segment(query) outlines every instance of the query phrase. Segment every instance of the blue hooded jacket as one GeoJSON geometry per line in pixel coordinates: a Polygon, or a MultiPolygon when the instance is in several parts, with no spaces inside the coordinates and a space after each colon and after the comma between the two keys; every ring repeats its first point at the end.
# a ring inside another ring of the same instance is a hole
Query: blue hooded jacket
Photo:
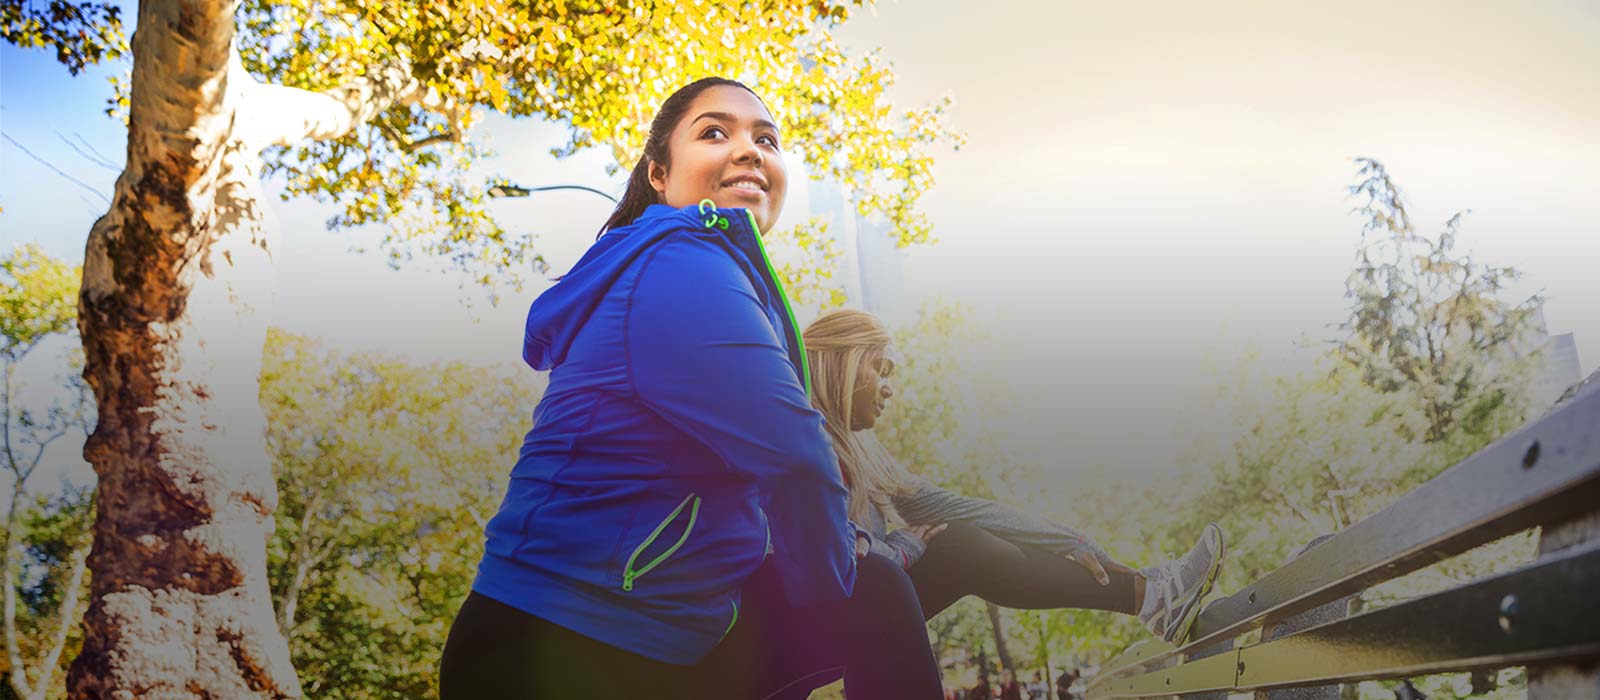
{"type": "Polygon", "coordinates": [[[854,581],[856,528],[847,522],[847,492],[820,415],[808,401],[808,373],[799,331],[747,210],[652,205],[634,223],[605,233],[565,277],[533,302],[526,325],[524,358],[533,369],[552,371],[499,511],[486,526],[486,551],[472,588],[483,595],[613,646],[668,663],[693,664],[710,651],[737,622],[741,586],[770,552],[791,603],[797,606],[848,597],[854,581]]]}

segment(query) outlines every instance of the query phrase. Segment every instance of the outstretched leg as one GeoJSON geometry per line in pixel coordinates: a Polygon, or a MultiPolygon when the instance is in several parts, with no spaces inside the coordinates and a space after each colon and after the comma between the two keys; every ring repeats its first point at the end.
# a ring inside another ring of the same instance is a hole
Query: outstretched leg
{"type": "Polygon", "coordinates": [[[1073,561],[1046,551],[1014,544],[967,522],[954,522],[929,543],[926,554],[908,571],[926,617],[930,619],[966,595],[975,595],[1002,607],[1025,609],[1077,608],[1106,610],[1130,614],[1136,613],[1136,573],[1109,572],[1110,584],[1102,586],[1087,569],[1073,561]]]}

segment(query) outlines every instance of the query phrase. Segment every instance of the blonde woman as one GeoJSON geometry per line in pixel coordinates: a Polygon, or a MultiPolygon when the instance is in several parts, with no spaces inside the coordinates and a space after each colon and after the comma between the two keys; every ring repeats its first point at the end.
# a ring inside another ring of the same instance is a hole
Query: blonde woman
{"type": "Polygon", "coordinates": [[[848,509],[851,519],[873,533],[873,549],[901,563],[908,572],[928,619],[966,595],[976,595],[1000,606],[1025,609],[1086,608],[1136,614],[1153,634],[1175,644],[1184,639],[1219,568],[1224,546],[1220,527],[1208,524],[1196,545],[1181,557],[1138,571],[1118,562],[1088,536],[1072,528],[1031,516],[997,502],[958,495],[910,474],[887,451],[871,431],[893,395],[891,384],[890,333],[874,315],[854,310],[834,310],[819,317],[802,333],[812,377],[812,402],[823,415],[849,492],[848,509]],[[891,511],[908,525],[889,533],[888,516],[891,511]]]}

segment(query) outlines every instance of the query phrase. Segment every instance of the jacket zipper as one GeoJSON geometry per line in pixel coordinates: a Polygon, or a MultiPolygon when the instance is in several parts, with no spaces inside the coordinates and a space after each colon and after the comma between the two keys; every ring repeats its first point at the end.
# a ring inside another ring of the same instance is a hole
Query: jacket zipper
{"type": "Polygon", "coordinates": [[[631,591],[636,580],[661,564],[683,546],[695,525],[702,500],[691,492],[652,532],[632,553],[626,562],[622,584],[622,590],[631,591]],[[672,546],[636,571],[634,566],[638,558],[682,512],[686,507],[690,508],[689,521],[680,537],[672,546]]]}
{"type": "Polygon", "coordinates": [[[762,241],[762,237],[753,215],[746,209],[746,214],[764,264],[766,274],[776,290],[778,297],[782,302],[788,323],[788,327],[796,349],[804,388],[808,397],[811,391],[811,381],[808,362],[802,337],[785,291],[781,282],[778,278],[762,241]]]}
{"type": "Polygon", "coordinates": [[[732,618],[726,628],[719,640],[725,639],[737,623],[739,615],[739,610],[737,602],[730,600],[730,603],[732,607],[732,618]]]}

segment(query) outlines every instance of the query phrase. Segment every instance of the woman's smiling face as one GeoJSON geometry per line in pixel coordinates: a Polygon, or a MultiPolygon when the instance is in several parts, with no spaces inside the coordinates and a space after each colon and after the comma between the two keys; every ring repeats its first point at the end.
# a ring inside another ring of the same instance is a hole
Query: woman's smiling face
{"type": "Polygon", "coordinates": [[[738,87],[722,85],[709,88],[695,98],[667,142],[670,163],[651,162],[649,169],[650,182],[663,203],[676,209],[693,205],[710,198],[718,207],[749,209],[762,233],[771,229],[781,213],[786,193],[787,180],[779,132],[770,114],[756,96],[738,87]]]}

